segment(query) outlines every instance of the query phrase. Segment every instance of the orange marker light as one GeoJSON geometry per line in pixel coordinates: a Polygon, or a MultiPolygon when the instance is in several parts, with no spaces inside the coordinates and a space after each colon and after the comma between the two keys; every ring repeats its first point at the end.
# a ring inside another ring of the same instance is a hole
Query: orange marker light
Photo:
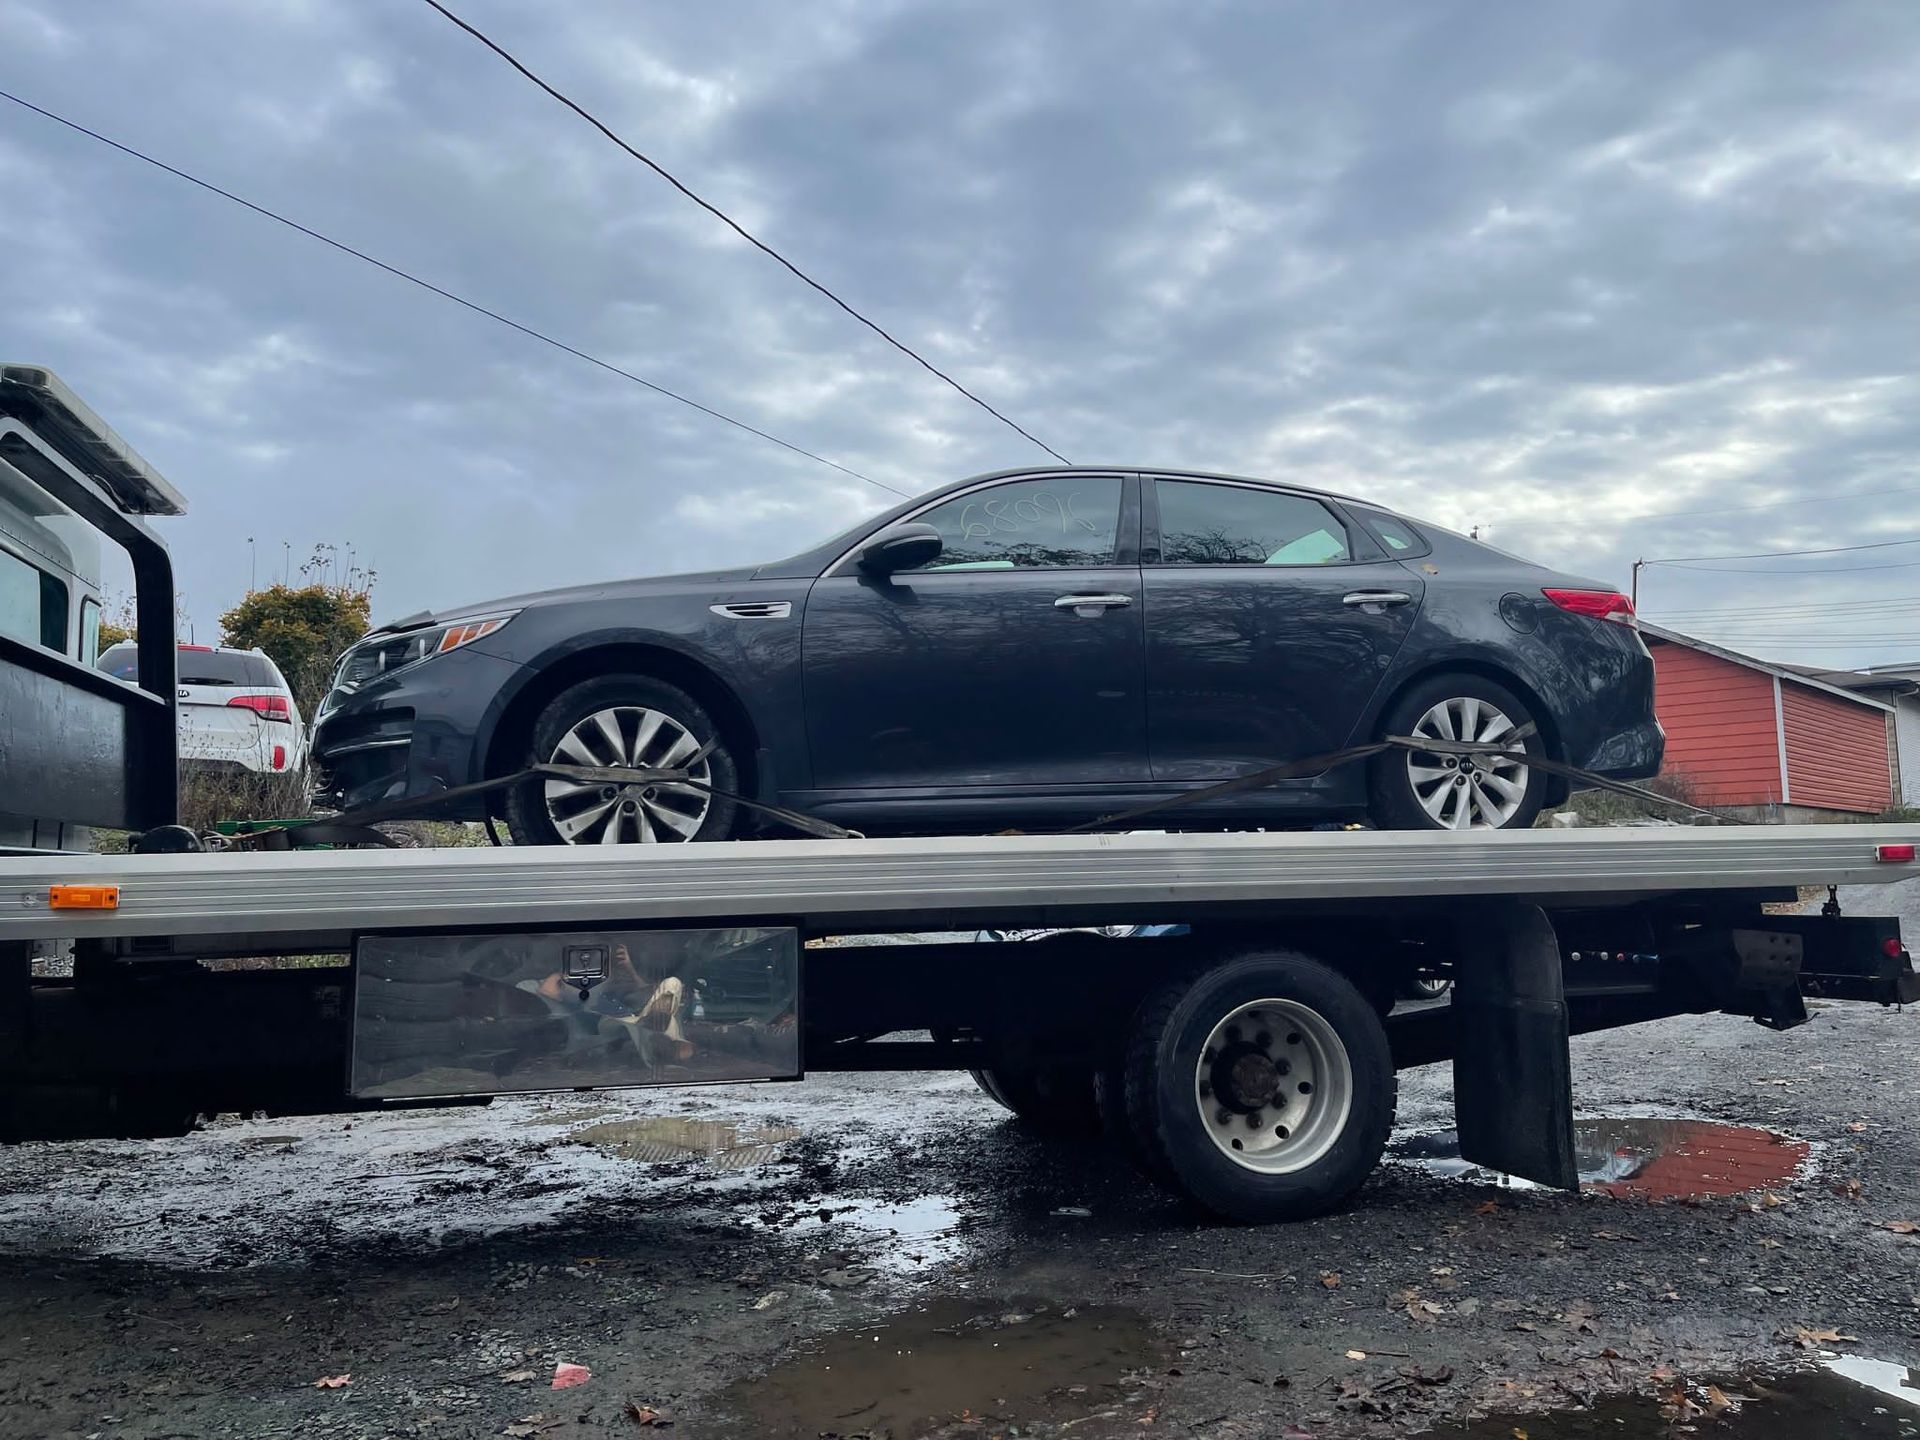
{"type": "Polygon", "coordinates": [[[70,885],[55,884],[49,887],[49,907],[53,909],[76,910],[113,910],[118,908],[120,890],[118,885],[70,885]]]}

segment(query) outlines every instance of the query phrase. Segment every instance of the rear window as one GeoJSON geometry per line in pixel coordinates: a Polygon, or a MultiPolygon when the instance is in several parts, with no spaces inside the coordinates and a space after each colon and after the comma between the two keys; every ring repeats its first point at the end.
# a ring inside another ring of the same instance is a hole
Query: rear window
{"type": "MultiPolygon", "coordinates": [[[[176,655],[176,680],[177,684],[245,688],[284,688],[265,657],[244,653],[182,649],[176,655]]],[[[120,644],[110,648],[100,661],[100,667],[119,680],[138,682],[137,648],[131,644],[120,644]]]]}
{"type": "Polygon", "coordinates": [[[276,686],[276,680],[262,659],[251,654],[181,649],[176,656],[176,679],[178,684],[255,688],[276,686]]]}

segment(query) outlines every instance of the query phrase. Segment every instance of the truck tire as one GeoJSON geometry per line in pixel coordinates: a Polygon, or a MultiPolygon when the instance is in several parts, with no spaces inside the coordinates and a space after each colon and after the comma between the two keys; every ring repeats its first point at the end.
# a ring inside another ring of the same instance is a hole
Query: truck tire
{"type": "Polygon", "coordinates": [[[1213,1216],[1244,1224],[1309,1218],[1335,1209],[1348,1200],[1374,1169],[1385,1147],[1395,1112],[1397,1082],[1384,1028],[1368,999],[1336,970],[1298,953],[1279,949],[1244,955],[1166,985],[1149,997],[1137,1013],[1126,1059],[1126,1116],[1149,1175],[1166,1181],[1213,1216]]]}
{"type": "MultiPolygon", "coordinates": [[[[1441,756],[1393,748],[1373,758],[1369,768],[1370,816],[1382,828],[1399,830],[1464,829],[1524,829],[1531,826],[1545,803],[1551,779],[1543,771],[1501,756],[1494,760],[1441,756]]],[[[1434,675],[1418,682],[1395,700],[1380,722],[1380,736],[1466,738],[1456,734],[1463,726],[1492,741],[1539,719],[1510,689],[1472,672],[1434,675]]],[[[1537,733],[1523,743],[1527,753],[1544,754],[1547,748],[1537,733]]]]}
{"type": "MultiPolygon", "coordinates": [[[[527,753],[516,759],[515,768],[546,762],[588,764],[610,768],[671,765],[676,750],[712,743],[712,747],[691,771],[720,792],[738,789],[738,766],[715,721],[691,695],[658,679],[638,674],[603,675],[571,686],[548,702],[534,721],[527,753]]],[[[587,785],[535,778],[510,789],[505,800],[505,817],[517,845],[589,844],[703,841],[729,838],[739,809],[731,800],[683,785],[587,785]]]]}
{"type": "Polygon", "coordinates": [[[1095,1098],[1094,1076],[1090,1070],[1069,1068],[1028,1070],[1006,1068],[970,1071],[978,1087],[1035,1133],[1049,1138],[1072,1139],[1098,1138],[1102,1132],[1101,1114],[1095,1098]]]}

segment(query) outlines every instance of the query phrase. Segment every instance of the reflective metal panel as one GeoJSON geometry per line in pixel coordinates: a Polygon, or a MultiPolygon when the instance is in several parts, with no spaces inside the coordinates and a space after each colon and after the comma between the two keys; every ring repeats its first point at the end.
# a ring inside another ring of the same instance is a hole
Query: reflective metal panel
{"type": "Polygon", "coordinates": [[[403,1099],[482,1095],[540,1090],[799,1078],[799,938],[792,928],[713,928],[709,929],[593,931],[503,936],[368,936],[358,942],[350,1092],[360,1098],[403,1099]]]}

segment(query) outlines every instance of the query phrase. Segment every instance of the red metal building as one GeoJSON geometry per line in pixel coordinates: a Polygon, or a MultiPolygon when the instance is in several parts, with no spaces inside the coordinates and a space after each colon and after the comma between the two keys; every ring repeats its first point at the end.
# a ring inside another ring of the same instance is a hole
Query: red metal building
{"type": "Polygon", "coordinates": [[[1668,736],[1664,774],[1684,776],[1700,804],[1718,807],[1773,807],[1873,814],[1893,804],[1889,706],[1797,672],[1643,621],[1640,625],[1656,666],[1656,712],[1668,736]]]}

